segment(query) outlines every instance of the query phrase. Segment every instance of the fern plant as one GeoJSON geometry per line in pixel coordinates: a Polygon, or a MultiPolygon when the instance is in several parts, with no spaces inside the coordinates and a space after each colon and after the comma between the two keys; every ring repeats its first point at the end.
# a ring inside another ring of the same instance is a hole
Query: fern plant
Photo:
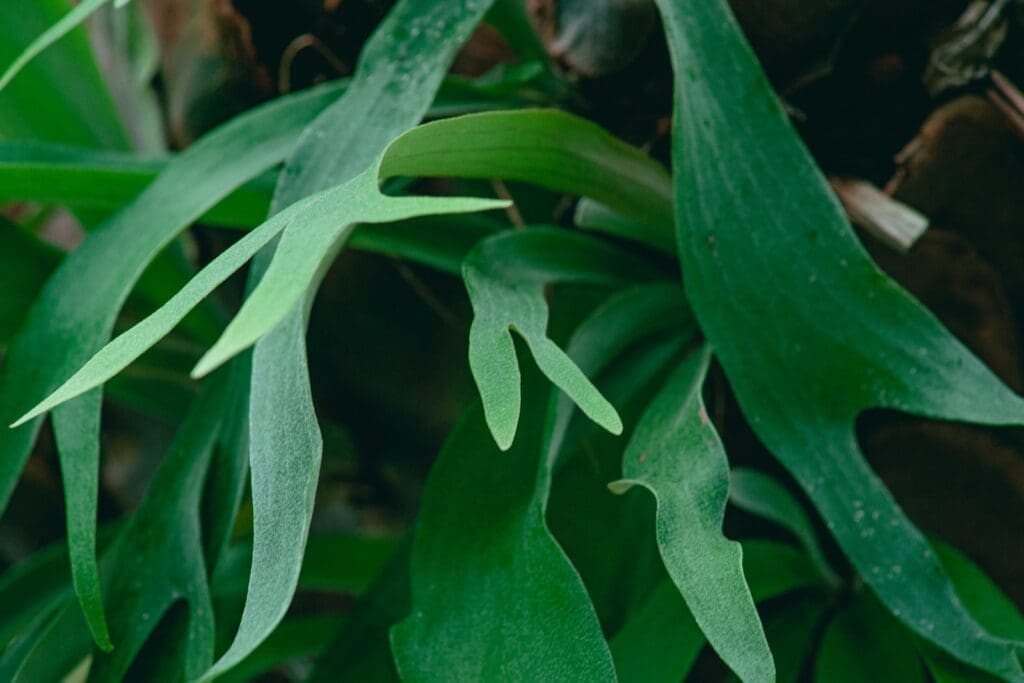
{"type": "Polygon", "coordinates": [[[1024,403],[869,258],[767,81],[725,0],[657,0],[675,74],[671,169],[585,118],[561,110],[556,80],[516,0],[398,0],[364,47],[353,77],[271,100],[221,125],[179,154],[145,160],[133,155],[79,24],[106,3],[16,0],[0,9],[8,30],[0,61],[11,65],[0,81],[0,199],[71,208],[89,229],[80,246],[64,255],[43,245],[27,223],[0,225],[0,260],[13,275],[1,301],[0,419],[0,508],[7,505],[48,415],[62,474],[68,539],[10,568],[0,581],[0,678],[13,681],[248,680],[286,661],[314,657],[313,680],[681,680],[691,672],[705,643],[740,681],[855,680],[880,669],[892,680],[1023,680],[1024,620],[1001,591],[959,552],[917,530],[864,460],[853,429],[858,414],[875,407],[986,425],[1024,425],[1024,403]],[[390,255],[462,278],[472,309],[467,361],[480,396],[454,427],[430,471],[414,530],[406,541],[310,536],[323,444],[310,385],[305,338],[310,309],[327,268],[345,248],[390,255]],[[165,362],[168,334],[204,345],[190,372],[201,388],[169,407],[181,423],[138,508],[117,524],[97,526],[102,399],[169,406],[164,385],[125,376],[126,369],[165,362]],[[540,83],[529,97],[477,87],[458,116],[444,106],[445,78],[456,53],[482,20],[497,26],[540,83]],[[774,473],[731,466],[701,393],[717,364],[748,424],[802,493],[774,473]],[[493,178],[578,200],[571,225],[519,224],[508,219],[509,200],[478,194],[493,178]],[[360,598],[342,618],[289,611],[296,593],[313,588],[355,592],[360,598]],[[206,263],[182,249],[182,236],[196,222],[237,230],[237,240],[206,263]],[[722,522],[729,502],[781,530],[788,541],[726,538],[722,522]],[[248,264],[246,296],[226,325],[205,299],[248,264]],[[418,178],[443,178],[479,196],[426,195],[418,178]],[[825,547],[818,527],[829,532],[842,554],[825,547]],[[238,524],[251,513],[251,535],[238,524]]]}

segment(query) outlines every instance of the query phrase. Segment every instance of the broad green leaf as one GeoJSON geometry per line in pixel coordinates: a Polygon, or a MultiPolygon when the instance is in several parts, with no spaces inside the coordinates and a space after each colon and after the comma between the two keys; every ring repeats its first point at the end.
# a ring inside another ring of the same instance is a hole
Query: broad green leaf
{"type": "Polygon", "coordinates": [[[815,680],[821,683],[861,683],[865,681],[897,681],[908,683],[925,682],[924,671],[909,633],[887,613],[871,594],[861,594],[855,598],[853,603],[834,617],[825,631],[815,666],[815,680]]]}
{"type": "Polygon", "coordinates": [[[110,0],[83,0],[70,10],[67,14],[31,42],[0,76],[0,93],[14,78],[32,59],[80,25],[91,15],[110,0]]]}
{"type": "Polygon", "coordinates": [[[587,416],[612,433],[621,434],[622,424],[617,413],[577,366],[547,335],[548,315],[545,288],[548,284],[579,283],[620,287],[639,280],[652,279],[655,274],[640,260],[608,244],[581,234],[555,229],[536,228],[497,235],[482,242],[468,255],[463,267],[463,275],[474,312],[469,341],[470,366],[481,395],[488,424],[500,448],[507,451],[514,439],[520,411],[519,370],[511,330],[521,336],[544,375],[569,396],[587,416]]]}
{"type": "Polygon", "coordinates": [[[768,519],[790,532],[814,560],[826,581],[835,586],[839,585],[840,579],[831,568],[822,551],[813,525],[802,505],[784,486],[768,475],[752,469],[738,468],[731,471],[729,496],[732,503],[746,512],[768,519]]]}
{"type": "Polygon", "coordinates": [[[725,0],[659,0],[677,75],[673,152],[679,250],[687,295],[754,431],[806,491],[848,557],[889,610],[911,629],[964,661],[1009,680],[1024,681],[1014,644],[982,629],[957,599],[952,585],[931,548],[866,463],[855,438],[854,420],[865,408],[884,407],[931,417],[989,424],[1024,423],[1024,401],[1013,394],[928,312],[874,265],[855,236],[829,186],[786,118],[725,0]]]}
{"type": "MultiPolygon", "coordinates": [[[[493,456],[494,444],[485,434],[478,409],[466,418],[449,441],[432,472],[424,498],[413,554],[413,616],[394,629],[392,639],[400,672],[413,680],[440,676],[446,667],[454,667],[455,679],[502,678],[520,679],[587,680],[610,678],[611,667],[592,606],[580,580],[548,530],[544,517],[551,479],[572,413],[572,404],[556,390],[549,393],[547,426],[541,424],[544,394],[527,396],[524,435],[507,455],[493,456]],[[450,604],[473,605],[473,610],[451,610],[450,604]]],[[[566,347],[573,360],[589,373],[598,374],[635,344],[679,325],[679,318],[667,314],[678,310],[681,292],[674,286],[654,284],[633,287],[609,298],[580,325],[566,347]]],[[[544,272],[562,250],[520,249],[518,262],[508,266],[531,272],[544,272]]],[[[655,367],[663,366],[666,358],[659,354],[655,367]]]]}
{"type": "Polygon", "coordinates": [[[401,149],[385,161],[382,171],[384,176],[427,175],[468,178],[498,178],[527,182],[560,192],[589,197],[634,220],[659,225],[673,225],[671,180],[663,167],[640,150],[619,140],[595,123],[551,108],[509,112],[490,112],[427,123],[406,139],[401,149]],[[435,172],[425,173],[427,167],[435,172]]]}
{"type": "MultiPolygon", "coordinates": [[[[127,149],[128,142],[112,99],[105,85],[92,53],[88,37],[81,27],[66,34],[65,39],[25,66],[20,77],[10,83],[0,94],[0,139],[45,141],[104,148],[127,149]]],[[[66,0],[5,0],[0,6],[0,70],[14,63],[32,40],[66,17],[71,4],[66,0]]]]}
{"type": "MultiPolygon", "coordinates": [[[[9,424],[23,408],[24,397],[47,395],[60,385],[61,380],[95,353],[109,336],[121,306],[148,263],[184,228],[248,179],[276,163],[288,153],[303,125],[334,95],[332,90],[317,90],[277,101],[236,119],[211,134],[176,159],[143,194],[95,231],[59,266],[32,305],[20,334],[12,341],[0,374],[0,419],[9,424]]],[[[92,550],[96,500],[95,485],[99,451],[98,440],[98,394],[55,411],[53,419],[59,445],[75,447],[75,453],[64,453],[65,471],[70,466],[81,479],[64,481],[69,512],[79,519],[69,530],[73,567],[87,617],[98,641],[106,645],[92,550]]],[[[4,508],[24,465],[40,425],[39,419],[14,430],[0,429],[0,511],[4,508]]]]}
{"type": "MultiPolygon", "coordinates": [[[[613,635],[610,645],[619,679],[623,683],[675,683],[687,676],[705,643],[705,637],[673,582],[667,578],[658,585],[624,627],[613,635]]],[[[795,591],[820,587],[820,577],[813,564],[805,554],[787,545],[768,541],[743,541],[743,566],[754,600],[760,603],[795,591]]]]}
{"type": "MultiPolygon", "coordinates": [[[[308,533],[322,448],[312,401],[304,348],[305,314],[311,305],[319,279],[315,274],[302,300],[270,334],[257,343],[251,357],[250,444],[254,515],[254,552],[249,591],[236,639],[205,678],[210,679],[246,657],[273,629],[286,612],[297,583],[305,539],[308,533]],[[288,469],[279,467],[281,449],[288,454],[288,469]]],[[[469,36],[490,5],[492,0],[399,0],[363,48],[350,89],[307,128],[281,176],[270,211],[275,215],[303,198],[336,185],[353,182],[383,154],[392,140],[421,121],[458,49],[469,36]]],[[[258,256],[250,273],[250,285],[262,283],[275,251],[272,246],[258,256]]],[[[341,244],[328,247],[320,272],[325,269],[341,244]]]]}
{"type": "MultiPolygon", "coordinates": [[[[201,542],[199,507],[202,483],[222,419],[220,409],[227,386],[225,375],[214,378],[196,402],[151,483],[143,502],[103,556],[100,564],[111,634],[117,646],[112,653],[94,655],[90,672],[90,681],[119,681],[166,612],[181,599],[187,603],[189,618],[182,645],[181,674],[192,681],[208,666],[213,654],[213,619],[201,542]]],[[[90,652],[89,632],[78,607],[70,597],[56,617],[48,624],[17,667],[17,683],[58,680],[90,652]]]]}
{"type": "Polygon", "coordinates": [[[617,493],[636,485],[644,486],[657,500],[657,538],[666,569],[685,600],[700,628],[721,658],[745,681],[774,681],[774,663],[743,572],[741,545],[722,536],[722,529],[729,487],[729,469],[723,446],[706,413],[700,393],[710,359],[710,350],[706,347],[695,352],[675,370],[645,412],[623,456],[623,480],[612,485],[617,493]]]}
{"type": "Polygon", "coordinates": [[[471,410],[452,434],[433,468],[424,493],[412,556],[412,614],[392,629],[392,646],[402,680],[512,680],[615,681],[613,665],[584,585],[546,528],[543,515],[550,479],[543,444],[546,391],[536,382],[527,384],[527,405],[521,437],[507,454],[499,452],[491,438],[479,407],[471,410]]]}

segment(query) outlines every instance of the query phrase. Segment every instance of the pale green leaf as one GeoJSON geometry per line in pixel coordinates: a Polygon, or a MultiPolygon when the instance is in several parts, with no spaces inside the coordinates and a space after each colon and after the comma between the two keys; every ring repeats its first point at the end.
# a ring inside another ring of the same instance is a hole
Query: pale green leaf
{"type": "Polygon", "coordinates": [[[646,487],[657,499],[657,537],[665,566],[698,624],[718,655],[745,681],[774,681],[774,663],[742,569],[742,550],[738,543],[726,539],[722,533],[729,483],[729,468],[724,449],[706,413],[701,394],[711,352],[706,348],[696,351],[675,370],[645,412],[623,456],[623,480],[613,485],[618,492],[636,484],[646,487]]]}
{"type": "Polygon", "coordinates": [[[805,490],[848,557],[889,610],[915,632],[963,660],[1009,680],[1024,681],[1014,644],[983,629],[957,599],[952,584],[922,534],[914,527],[864,460],[854,434],[854,421],[865,408],[885,407],[932,417],[990,424],[1024,423],[1024,405],[929,313],[876,267],[857,240],[829,186],[786,118],[725,0],[659,0],[677,75],[673,149],[679,251],[687,294],[753,430],[805,490]]]}
{"type": "MultiPolygon", "coordinates": [[[[673,582],[667,578],[655,588],[625,626],[617,631],[611,639],[610,646],[621,683],[676,683],[687,676],[706,641],[704,635],[673,582]]],[[[807,555],[787,545],[768,541],[743,541],[743,571],[748,578],[753,599],[759,603],[797,591],[820,587],[820,577],[807,555]]]]}
{"type": "MultiPolygon", "coordinates": [[[[304,351],[305,312],[309,309],[319,278],[315,274],[302,300],[271,333],[258,342],[252,356],[250,413],[255,539],[250,588],[235,641],[207,675],[209,679],[246,657],[273,629],[286,612],[297,583],[305,539],[308,532],[322,448],[313,407],[304,351]],[[283,471],[277,467],[280,446],[288,453],[291,469],[283,471]],[[270,417],[260,412],[265,408],[273,409],[270,417]]],[[[308,126],[281,176],[271,210],[274,215],[303,198],[336,185],[353,181],[381,156],[392,140],[421,121],[455,55],[491,4],[491,0],[467,0],[454,3],[441,0],[399,0],[362,50],[350,90],[308,126]]],[[[256,259],[250,275],[250,287],[262,282],[275,251],[271,246],[256,259]]],[[[341,245],[330,245],[316,270],[322,272],[341,245]]]]}
{"type": "Polygon", "coordinates": [[[518,422],[520,409],[519,369],[511,334],[513,330],[523,338],[542,372],[577,404],[586,415],[612,433],[622,433],[622,424],[616,411],[561,349],[547,337],[548,309],[545,294],[545,285],[570,282],[621,287],[632,282],[653,278],[655,274],[640,260],[608,244],[584,235],[561,230],[537,228],[498,235],[484,241],[468,255],[463,267],[463,274],[474,312],[469,344],[470,366],[481,395],[488,424],[500,448],[504,451],[511,446],[518,422]]]}

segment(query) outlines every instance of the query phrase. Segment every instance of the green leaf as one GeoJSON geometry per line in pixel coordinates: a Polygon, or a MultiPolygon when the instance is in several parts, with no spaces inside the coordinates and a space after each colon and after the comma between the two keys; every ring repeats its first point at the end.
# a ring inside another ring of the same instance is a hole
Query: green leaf
{"type": "Polygon", "coordinates": [[[621,286],[654,276],[644,262],[608,244],[584,235],[556,229],[539,228],[501,234],[485,240],[468,255],[463,267],[463,274],[474,312],[469,342],[470,366],[481,395],[487,422],[500,448],[507,451],[514,439],[520,411],[520,378],[511,329],[523,338],[544,375],[576,402],[586,415],[612,433],[621,434],[622,424],[616,411],[565,353],[547,336],[548,308],[545,298],[545,285],[559,283],[582,283],[594,285],[621,286]]]}
{"type": "Polygon", "coordinates": [[[839,586],[840,580],[826,559],[819,543],[812,523],[800,502],[782,485],[770,476],[752,469],[737,468],[732,471],[729,494],[731,502],[744,511],[764,518],[777,524],[793,534],[817,565],[823,576],[830,585],[839,586]]]}
{"type": "Polygon", "coordinates": [[[915,632],[965,661],[1015,682],[1024,678],[1013,644],[982,629],[958,601],[952,585],[930,547],[866,463],[856,441],[853,422],[864,408],[885,407],[927,416],[989,424],[1020,424],[1024,415],[1024,404],[940,325],[937,319],[875,267],[857,240],[828,184],[793,130],[724,0],[659,1],[678,78],[673,148],[679,249],[687,294],[754,431],[806,491],[851,561],[890,611],[915,632]]]}
{"type": "MultiPolygon", "coordinates": [[[[212,678],[244,658],[270,633],[286,612],[297,584],[303,549],[309,526],[322,449],[310,390],[304,350],[305,312],[309,309],[319,278],[315,275],[302,300],[271,333],[257,343],[252,355],[250,415],[251,470],[253,479],[254,551],[249,593],[235,640],[205,678],[212,678]],[[280,467],[280,453],[288,453],[288,469],[280,467]]],[[[350,89],[307,128],[280,178],[271,211],[275,214],[303,198],[333,186],[353,181],[381,156],[392,140],[421,121],[457,51],[490,6],[492,0],[467,0],[455,3],[438,0],[402,0],[394,6],[363,48],[350,89]]],[[[272,263],[273,246],[257,257],[250,275],[250,284],[261,282],[272,263]]],[[[324,255],[324,269],[339,246],[331,245],[324,255]]]]}
{"type": "MultiPolygon", "coordinates": [[[[523,435],[509,453],[499,456],[485,433],[478,409],[474,409],[450,438],[429,478],[413,552],[413,616],[391,631],[398,666],[405,678],[420,679],[439,676],[446,667],[458,667],[455,679],[504,678],[518,679],[589,680],[610,678],[611,667],[593,608],[580,580],[546,526],[545,513],[552,472],[557,464],[573,411],[571,402],[556,390],[532,396],[539,387],[528,383],[523,435]],[[546,426],[541,425],[544,398],[549,398],[546,426]],[[451,610],[450,604],[473,605],[473,609],[451,610]]],[[[681,302],[676,285],[652,284],[633,287],[607,299],[577,328],[567,347],[572,360],[589,373],[598,374],[640,341],[679,327],[678,308],[681,302]]],[[[531,257],[528,270],[541,272],[559,250],[548,252],[522,250],[519,254],[531,257]]],[[[656,366],[664,365],[664,355],[659,353],[656,366]]]]}
{"type": "MultiPolygon", "coordinates": [[[[227,386],[224,375],[211,381],[193,407],[149,487],[143,502],[103,557],[100,565],[111,633],[117,647],[112,653],[94,655],[90,673],[90,681],[119,681],[166,612],[181,599],[187,603],[189,616],[181,664],[184,677],[192,681],[208,666],[213,654],[213,616],[202,549],[199,516],[199,502],[203,480],[222,420],[220,409],[227,386]]],[[[89,634],[78,607],[70,597],[56,617],[48,624],[17,667],[17,683],[58,680],[90,652],[89,634]]]]}
{"type": "Polygon", "coordinates": [[[41,34],[26,47],[0,76],[0,93],[14,78],[32,59],[80,25],[91,15],[110,0],[84,0],[72,8],[67,14],[41,34]]]}
{"type": "Polygon", "coordinates": [[[710,348],[696,351],[675,370],[645,412],[623,456],[623,480],[612,484],[614,492],[623,492],[635,484],[647,488],[657,500],[657,538],[665,566],[705,636],[722,659],[745,681],[774,681],[774,663],[742,569],[742,550],[738,543],[723,538],[722,529],[729,487],[728,463],[721,443],[707,416],[700,393],[710,360],[710,348]]]}
{"type": "MultiPolygon", "coordinates": [[[[99,386],[129,365],[168,333],[200,302],[289,226],[296,227],[293,239],[283,242],[266,277],[265,296],[247,301],[265,304],[268,308],[244,307],[224,335],[246,324],[259,325],[252,313],[243,318],[243,313],[257,311],[268,317],[258,329],[273,328],[302,296],[328,250],[333,236],[354,223],[375,223],[401,220],[421,215],[480,211],[505,207],[505,201],[466,198],[420,197],[390,197],[380,192],[377,178],[379,162],[348,183],[297,202],[242,238],[212,261],[161,308],[105,346],[54,392],[14,423],[16,427],[99,386]],[[304,278],[302,268],[308,269],[304,278]]],[[[200,362],[196,372],[205,373],[218,362],[200,362]]],[[[204,358],[215,358],[222,347],[215,346],[204,358]]]]}
{"type": "Polygon", "coordinates": [[[853,604],[834,617],[825,631],[815,667],[815,680],[824,683],[861,683],[865,681],[896,681],[911,683],[925,681],[923,669],[909,633],[896,622],[870,594],[862,594],[854,600],[853,604]]]}
{"type": "MultiPolygon", "coordinates": [[[[424,125],[396,139],[380,161],[380,180],[395,176],[503,177],[529,180],[545,187],[605,198],[616,197],[616,201],[627,210],[649,212],[658,204],[641,200],[640,196],[653,188],[667,189],[667,180],[661,167],[592,124],[557,112],[531,111],[473,115],[424,125]],[[559,135],[556,142],[538,145],[539,136],[559,135]],[[622,182],[628,172],[633,182],[622,182]]],[[[300,222],[286,228],[270,267],[218,342],[198,364],[194,374],[203,375],[254,343],[282,320],[294,307],[332,249],[338,249],[352,231],[352,225],[336,221],[311,228],[300,222]]]]}
{"type": "Polygon", "coordinates": [[[535,109],[509,112],[489,112],[428,123],[409,135],[398,150],[385,161],[382,171],[383,176],[434,175],[462,178],[498,178],[527,182],[560,192],[589,197],[636,221],[665,226],[673,225],[671,181],[663,166],[640,150],[619,140],[593,122],[556,110],[535,109]]]}
{"type": "MultiPolygon", "coordinates": [[[[62,41],[24,67],[21,77],[10,83],[0,95],[0,138],[44,141],[122,149],[128,148],[128,139],[119,120],[116,108],[95,61],[86,32],[81,27],[69,32],[62,41]]],[[[14,64],[31,39],[44,33],[67,16],[69,4],[66,0],[5,0],[0,6],[0,66],[14,64]]]]}
{"type": "Polygon", "coordinates": [[[402,680],[505,680],[614,681],[615,677],[611,658],[583,584],[547,529],[542,515],[551,477],[543,444],[546,389],[533,394],[540,386],[527,382],[526,409],[521,437],[507,454],[497,451],[478,406],[470,411],[450,436],[429,477],[421,508],[412,559],[412,615],[392,629],[392,646],[402,680]]]}
{"type": "MultiPolygon", "coordinates": [[[[50,394],[60,382],[95,353],[109,336],[120,308],[148,263],[183,229],[243,182],[279,161],[289,151],[304,123],[325,105],[333,90],[319,90],[282,99],[231,121],[179,156],[143,194],[95,231],[59,266],[32,305],[19,336],[12,340],[0,376],[0,419],[9,424],[22,409],[23,398],[50,394]]],[[[101,644],[107,645],[93,557],[98,447],[99,394],[56,410],[53,417],[65,473],[76,477],[64,480],[69,512],[77,519],[68,530],[75,578],[91,628],[101,644]]],[[[24,465],[41,423],[38,419],[15,430],[0,429],[0,511],[4,508],[24,465]]]]}
{"type": "Polygon", "coordinates": [[[319,660],[307,683],[333,683],[338,680],[399,682],[389,642],[389,629],[408,614],[410,607],[409,584],[409,565],[411,542],[403,541],[400,549],[368,592],[356,604],[336,637],[319,660]]]}
{"type": "Polygon", "coordinates": [[[660,252],[674,257],[676,253],[676,246],[671,223],[653,225],[649,225],[622,214],[594,200],[584,198],[578,202],[574,215],[574,222],[579,228],[608,234],[645,245],[660,252]]]}
{"type": "MultiPolygon", "coordinates": [[[[933,539],[931,543],[955,586],[958,595],[969,612],[986,628],[996,635],[1019,641],[1024,641],[1024,617],[1017,608],[985,574],[967,558],[951,546],[933,539]]],[[[950,655],[919,637],[917,643],[922,656],[932,675],[940,683],[966,683],[996,679],[953,659],[950,655]]]]}
{"type": "MultiPolygon", "coordinates": [[[[616,632],[609,642],[619,678],[623,683],[675,683],[687,676],[705,642],[705,637],[672,580],[666,579],[659,584],[623,628],[616,632]]],[[[784,544],[768,541],[743,541],[743,570],[748,579],[754,600],[760,603],[792,592],[820,586],[820,576],[806,554],[784,544]]]]}
{"type": "MultiPolygon", "coordinates": [[[[141,160],[128,154],[95,151],[87,148],[60,146],[51,144],[6,142],[0,144],[0,201],[31,201],[66,205],[74,208],[113,213],[136,198],[174,159],[141,160]]],[[[261,177],[236,189],[201,216],[203,222],[212,225],[230,227],[248,227],[262,223],[269,206],[272,188],[266,177],[261,177]]]]}

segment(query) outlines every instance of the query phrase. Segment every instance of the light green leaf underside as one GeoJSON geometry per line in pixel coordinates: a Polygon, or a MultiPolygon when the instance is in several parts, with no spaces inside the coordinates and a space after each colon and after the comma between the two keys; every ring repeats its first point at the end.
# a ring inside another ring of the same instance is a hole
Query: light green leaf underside
{"type": "Polygon", "coordinates": [[[855,440],[854,421],[860,411],[877,405],[934,417],[990,424],[1020,424],[1024,415],[1024,404],[941,326],[933,316],[875,267],[861,247],[825,180],[788,122],[725,0],[658,0],[678,77],[673,150],[679,249],[687,294],[754,431],[807,492],[849,558],[888,609],[915,632],[963,660],[1014,682],[1024,680],[1014,644],[985,631],[964,608],[930,547],[866,463],[855,440]]]}
{"type": "MultiPolygon", "coordinates": [[[[296,587],[311,516],[322,448],[311,395],[304,351],[305,313],[309,309],[321,275],[342,245],[329,245],[302,298],[281,323],[257,343],[252,355],[249,419],[254,516],[254,550],[249,592],[234,642],[204,678],[209,679],[239,663],[267,637],[286,612],[296,587]],[[289,470],[279,468],[282,449],[288,453],[289,470]]],[[[350,89],[307,128],[282,173],[270,211],[275,217],[297,202],[335,186],[353,181],[377,162],[394,139],[417,124],[427,112],[456,53],[490,6],[492,0],[467,0],[455,3],[439,0],[399,0],[363,48],[350,89]]],[[[256,258],[249,275],[250,290],[263,282],[276,251],[271,245],[256,258]]],[[[338,224],[337,228],[347,233],[349,227],[338,224]]]]}
{"type": "MultiPolygon", "coordinates": [[[[12,340],[0,373],[0,419],[9,424],[24,409],[22,396],[48,395],[60,382],[92,356],[109,337],[119,310],[148,263],[183,229],[241,184],[284,158],[305,123],[331,98],[331,90],[318,90],[278,101],[240,117],[212,133],[175,160],[145,192],[92,233],[54,272],[29,310],[20,333],[12,340]]],[[[98,410],[96,404],[62,407],[53,414],[59,445],[76,445],[75,453],[61,455],[83,478],[66,484],[68,499],[83,521],[95,520],[95,473],[98,459],[98,410]]],[[[101,644],[105,639],[91,550],[94,521],[69,527],[73,566],[89,619],[101,644]]],[[[23,467],[40,425],[38,419],[15,429],[0,429],[0,511],[4,508],[23,467]]]]}
{"type": "MultiPolygon", "coordinates": [[[[428,214],[471,212],[504,207],[504,201],[466,198],[412,197],[390,197],[379,192],[376,166],[348,183],[296,203],[242,238],[212,261],[169,301],[150,316],[109,343],[49,397],[20,419],[15,426],[22,424],[100,385],[125,368],[167,334],[200,302],[290,225],[299,226],[297,233],[309,239],[304,245],[297,245],[294,251],[277,251],[286,255],[282,262],[291,258],[300,261],[292,278],[282,278],[286,288],[267,315],[276,316],[268,328],[280,321],[301,297],[332,238],[338,231],[357,222],[370,223],[396,221],[428,214]],[[303,277],[302,266],[309,269],[308,277],[303,277]]],[[[273,267],[267,271],[270,278],[279,275],[273,267]]]]}
{"type": "Polygon", "coordinates": [[[463,275],[474,312],[469,341],[469,364],[481,395],[488,425],[501,449],[507,450],[513,441],[520,412],[519,370],[511,330],[522,337],[543,374],[570,397],[586,415],[612,433],[622,433],[622,423],[616,411],[561,349],[547,337],[548,311],[544,288],[549,284],[574,283],[620,287],[634,281],[649,279],[654,275],[643,262],[601,241],[585,235],[556,229],[536,228],[497,235],[484,241],[468,255],[463,267],[463,275]]]}
{"type": "Polygon", "coordinates": [[[623,456],[623,481],[613,484],[618,491],[638,483],[649,490],[657,501],[656,533],[664,564],[705,636],[722,659],[745,681],[774,681],[774,662],[743,572],[741,546],[723,536],[722,529],[729,488],[729,468],[723,446],[709,420],[700,394],[711,356],[707,347],[694,352],[675,370],[644,413],[623,456]]]}
{"type": "MultiPolygon", "coordinates": [[[[651,593],[626,624],[612,636],[610,646],[621,683],[675,683],[686,678],[706,641],[702,632],[675,585],[670,579],[664,579],[651,593]]],[[[795,591],[821,588],[820,577],[813,563],[806,554],[790,546],[772,541],[751,540],[742,542],[743,572],[748,579],[753,600],[760,603],[795,591]]]]}
{"type": "Polygon", "coordinates": [[[729,494],[732,504],[749,513],[768,519],[790,532],[800,543],[819,568],[824,579],[831,585],[839,585],[840,580],[830,566],[824,555],[811,520],[798,500],[779,482],[767,475],[756,470],[744,468],[732,469],[729,494]]]}
{"type": "MultiPolygon", "coordinates": [[[[661,167],[635,150],[609,136],[605,131],[578,118],[552,111],[532,111],[477,114],[428,124],[403,135],[390,146],[380,165],[380,179],[399,176],[497,177],[529,181],[547,188],[608,199],[632,213],[648,213],[668,205],[642,199],[653,190],[667,191],[667,180],[661,167]]],[[[347,237],[353,226],[337,222],[311,230],[299,223],[285,230],[270,267],[217,344],[206,354],[194,372],[203,375],[251,345],[281,321],[295,305],[328,253],[347,237]]]]}

